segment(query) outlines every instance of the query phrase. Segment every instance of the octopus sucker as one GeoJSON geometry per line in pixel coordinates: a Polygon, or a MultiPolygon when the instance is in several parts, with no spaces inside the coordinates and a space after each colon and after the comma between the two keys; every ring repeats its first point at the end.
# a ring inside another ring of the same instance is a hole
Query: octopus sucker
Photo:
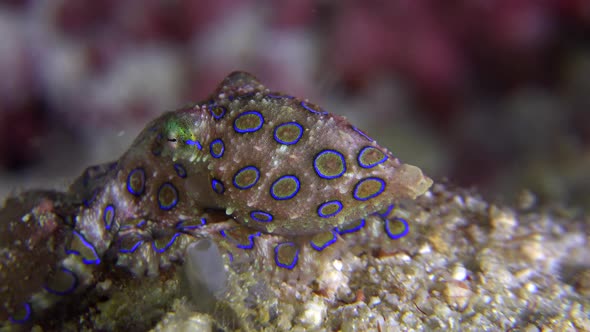
{"type": "Polygon", "coordinates": [[[270,90],[251,74],[236,71],[227,76],[213,93],[202,102],[163,114],[148,124],[124,154],[115,161],[88,168],[65,192],[33,191],[8,199],[0,213],[0,325],[28,325],[43,317],[47,308],[69,298],[73,294],[82,294],[99,279],[98,274],[120,268],[127,270],[131,276],[155,276],[189,260],[195,282],[214,285],[213,293],[223,289],[223,284],[204,277],[198,261],[210,254],[215,263],[217,273],[223,279],[221,263],[254,269],[304,281],[310,278],[309,271],[322,269],[326,262],[343,253],[350,244],[362,243],[370,247],[386,247],[410,234],[411,220],[395,212],[400,202],[417,198],[430,188],[432,181],[417,167],[403,163],[388,150],[343,117],[333,114],[309,100],[270,90]],[[50,305],[40,306],[37,299],[42,299],[50,305]]]}

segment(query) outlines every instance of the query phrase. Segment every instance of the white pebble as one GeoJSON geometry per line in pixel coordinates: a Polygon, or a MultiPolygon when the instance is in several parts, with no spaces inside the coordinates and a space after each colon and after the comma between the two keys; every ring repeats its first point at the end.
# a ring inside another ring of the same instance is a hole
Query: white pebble
{"type": "Polygon", "coordinates": [[[529,282],[524,285],[524,286],[527,291],[531,293],[535,293],[537,289],[536,285],[533,283],[529,282]]]}
{"type": "Polygon", "coordinates": [[[319,327],[322,323],[327,310],[326,304],[321,300],[316,297],[304,305],[304,310],[299,318],[300,323],[310,328],[315,328],[319,327]]]}
{"type": "Polygon", "coordinates": [[[377,296],[374,296],[369,299],[368,306],[372,308],[373,307],[381,303],[381,299],[377,296]]]}
{"type": "Polygon", "coordinates": [[[465,280],[467,276],[467,271],[465,267],[460,264],[457,264],[453,267],[451,276],[454,280],[461,281],[465,280]]]}
{"type": "Polygon", "coordinates": [[[334,260],[332,264],[335,270],[336,269],[338,271],[342,271],[343,265],[342,261],[340,260],[334,260]]]}
{"type": "Polygon", "coordinates": [[[421,254],[427,254],[432,252],[430,245],[427,243],[426,243],[420,247],[418,251],[421,254]]]}

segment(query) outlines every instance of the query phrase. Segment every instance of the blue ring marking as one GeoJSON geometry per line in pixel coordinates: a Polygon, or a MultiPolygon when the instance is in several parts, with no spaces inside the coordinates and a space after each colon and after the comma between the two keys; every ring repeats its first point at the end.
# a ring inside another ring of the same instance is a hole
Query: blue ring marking
{"type": "Polygon", "coordinates": [[[256,232],[258,233],[250,234],[248,236],[249,243],[246,245],[240,244],[236,244],[236,247],[242,249],[249,250],[254,248],[255,243],[254,241],[255,237],[259,237],[261,234],[260,232],[256,232]]]}
{"type": "Polygon", "coordinates": [[[299,180],[296,176],[292,175],[286,175],[279,178],[275,181],[272,184],[270,188],[270,193],[272,197],[276,200],[288,200],[294,197],[299,191],[301,186],[299,180]],[[285,197],[280,197],[276,195],[275,196],[274,189],[275,185],[280,181],[284,179],[290,179],[294,180],[296,184],[296,188],[293,193],[285,197]]]}
{"type": "Polygon", "coordinates": [[[307,105],[308,104],[304,101],[301,101],[300,105],[304,108],[310,112],[315,114],[324,115],[328,114],[328,112],[321,110],[322,111],[318,111],[314,109],[307,105]]]}
{"type": "Polygon", "coordinates": [[[338,238],[337,237],[336,233],[333,231],[331,231],[333,238],[331,239],[327,242],[320,246],[317,246],[311,239],[310,244],[312,247],[313,248],[318,251],[323,251],[323,250],[331,245],[336,242],[338,238]]]}
{"type": "Polygon", "coordinates": [[[359,134],[368,140],[368,141],[373,142],[374,140],[366,134],[363,131],[356,127],[351,125],[351,129],[352,129],[359,134]]]}
{"type": "Polygon", "coordinates": [[[9,319],[11,323],[18,324],[25,324],[31,318],[31,314],[32,312],[30,303],[27,302],[22,305],[26,308],[25,309],[26,313],[23,319],[15,319],[14,317],[10,316],[9,319]]]}
{"type": "Polygon", "coordinates": [[[158,196],[157,198],[159,207],[161,210],[168,211],[174,208],[178,203],[179,199],[178,195],[178,191],[173,184],[172,184],[168,182],[164,182],[160,187],[158,191],[158,196]],[[159,198],[161,191],[166,187],[170,188],[173,190],[175,197],[173,201],[170,204],[164,205],[161,203],[159,198]]]}
{"type": "Polygon", "coordinates": [[[136,168],[130,172],[127,178],[127,189],[132,195],[139,196],[143,194],[145,190],[145,180],[146,180],[145,176],[145,172],[143,168],[136,168]],[[131,185],[131,179],[134,174],[139,172],[139,176],[141,177],[141,188],[138,189],[140,190],[134,190],[131,185]]]}
{"type": "Polygon", "coordinates": [[[223,118],[226,113],[226,108],[222,106],[219,106],[213,103],[214,104],[210,104],[208,108],[209,110],[209,111],[215,120],[219,120],[222,118],[223,118]],[[223,112],[219,115],[217,115],[213,112],[213,108],[217,108],[216,107],[220,108],[222,111],[223,112]]]}
{"type": "Polygon", "coordinates": [[[248,235],[248,244],[242,244],[230,236],[226,233],[226,230],[220,230],[220,234],[231,242],[235,244],[237,248],[242,249],[248,250],[253,249],[254,245],[255,245],[254,240],[257,237],[261,236],[260,232],[253,233],[248,235]]]}
{"type": "Polygon", "coordinates": [[[357,200],[362,201],[366,201],[375,197],[379,195],[384,191],[386,186],[386,182],[380,178],[376,177],[367,177],[358,182],[355,186],[353,193],[353,197],[357,200]],[[374,180],[377,181],[381,183],[381,187],[380,190],[368,196],[363,198],[359,197],[357,193],[359,188],[362,184],[363,183],[370,180],[374,180]]]}
{"type": "Polygon", "coordinates": [[[110,230],[112,226],[115,219],[115,207],[111,204],[110,204],[106,206],[103,212],[103,219],[105,226],[106,230],[110,230]],[[110,211],[112,216],[111,220],[107,220],[107,216],[109,211],[110,211]]]}
{"type": "Polygon", "coordinates": [[[347,170],[346,163],[345,159],[343,154],[335,150],[329,149],[325,149],[317,154],[314,158],[314,168],[316,172],[316,174],[322,178],[327,179],[333,179],[341,177],[346,171],[347,170]],[[327,153],[332,153],[337,155],[341,160],[343,168],[341,173],[337,174],[338,175],[327,176],[321,173],[321,171],[317,165],[317,162],[318,158],[327,153]]]}
{"type": "Polygon", "coordinates": [[[242,134],[245,133],[249,133],[258,131],[263,125],[264,123],[264,118],[260,112],[251,110],[242,113],[237,116],[234,120],[233,125],[235,131],[242,134]],[[238,120],[242,117],[246,115],[250,115],[251,114],[255,115],[259,117],[260,123],[257,127],[253,128],[243,129],[238,128],[237,123],[238,120]]]}
{"type": "Polygon", "coordinates": [[[212,179],[211,184],[213,191],[217,193],[218,194],[223,194],[225,190],[224,186],[222,182],[216,179],[212,179]]]}
{"type": "Polygon", "coordinates": [[[340,235],[342,235],[356,232],[362,229],[366,224],[366,220],[364,219],[360,219],[360,223],[356,227],[344,229],[339,229],[339,227],[335,227],[334,230],[340,235]]]}
{"type": "Polygon", "coordinates": [[[237,188],[243,190],[245,190],[253,187],[259,181],[260,177],[260,171],[254,166],[247,166],[237,171],[233,178],[233,185],[237,188]],[[254,170],[256,173],[256,179],[250,184],[246,186],[239,186],[236,182],[236,177],[243,172],[248,170],[254,170]]]}
{"type": "Polygon", "coordinates": [[[178,176],[182,178],[186,178],[187,176],[187,172],[185,168],[180,164],[179,163],[175,163],[174,166],[173,166],[178,176]]]}
{"type": "Polygon", "coordinates": [[[186,139],[185,144],[189,145],[193,145],[197,147],[199,149],[197,150],[202,150],[202,146],[200,142],[195,140],[187,140],[186,139]]]}
{"type": "Polygon", "coordinates": [[[216,139],[210,143],[210,152],[211,156],[217,159],[222,157],[224,153],[225,149],[225,147],[223,141],[220,139],[216,139]],[[214,145],[216,144],[220,144],[221,146],[221,152],[218,154],[217,155],[214,151],[214,145]]]}
{"type": "Polygon", "coordinates": [[[255,220],[261,222],[271,222],[274,218],[271,214],[264,211],[256,210],[258,211],[254,211],[250,212],[250,217],[255,220]],[[257,215],[261,215],[266,218],[266,220],[262,219],[263,218],[257,216],[257,215]]]}
{"type": "Polygon", "coordinates": [[[396,220],[400,222],[404,225],[404,230],[402,233],[398,234],[392,233],[390,229],[390,225],[389,224],[390,220],[385,220],[384,225],[385,231],[390,239],[396,240],[401,238],[405,236],[409,233],[409,225],[408,223],[405,219],[397,217],[393,219],[396,220]]]}
{"type": "Polygon", "coordinates": [[[206,222],[206,218],[202,217],[200,221],[202,223],[199,225],[189,225],[185,226],[184,224],[186,221],[187,220],[182,220],[178,222],[175,226],[176,229],[182,232],[189,231],[194,229],[198,229],[207,224],[206,222]]]}
{"type": "Polygon", "coordinates": [[[304,131],[303,127],[299,123],[292,121],[294,122],[289,122],[283,123],[275,127],[273,134],[274,138],[278,143],[286,145],[293,145],[297,143],[298,143],[302,136],[304,131]],[[279,129],[280,128],[287,125],[293,125],[297,126],[300,130],[298,137],[294,140],[289,142],[281,140],[278,136],[277,133],[279,129]]]}
{"type": "Polygon", "coordinates": [[[139,240],[139,241],[135,243],[133,247],[130,249],[120,249],[119,252],[122,253],[134,253],[144,242],[144,240],[139,240]]]}
{"type": "Polygon", "coordinates": [[[388,158],[386,154],[381,151],[377,149],[379,152],[383,153],[383,157],[381,160],[368,164],[363,163],[361,159],[363,152],[368,149],[376,149],[375,147],[370,146],[366,146],[362,148],[357,157],[358,165],[364,168],[372,168],[376,166],[385,162],[388,158]]]}
{"type": "Polygon", "coordinates": [[[391,211],[395,208],[395,204],[392,204],[388,206],[387,210],[383,213],[376,212],[371,215],[381,216],[380,217],[384,219],[385,219],[390,215],[391,211]]]}
{"type": "Polygon", "coordinates": [[[98,194],[99,190],[100,189],[95,189],[91,194],[91,198],[89,199],[85,199],[84,198],[83,203],[86,207],[90,207],[91,205],[95,200],[98,194]]]}
{"type": "Polygon", "coordinates": [[[162,248],[158,248],[155,241],[152,241],[152,247],[155,252],[159,253],[163,253],[169,248],[173,245],[176,239],[180,234],[181,233],[175,233],[169,242],[162,248]]]}
{"type": "Polygon", "coordinates": [[[291,270],[295,267],[298,261],[299,249],[300,248],[296,248],[295,255],[294,255],[292,263],[288,265],[280,262],[278,257],[280,248],[285,245],[296,247],[295,243],[291,242],[284,242],[276,245],[274,250],[275,252],[275,262],[277,266],[291,270]]]}
{"type": "Polygon", "coordinates": [[[325,218],[333,217],[334,216],[341,212],[343,208],[343,204],[339,201],[337,200],[333,200],[321,204],[318,208],[317,212],[320,217],[325,218]],[[337,204],[338,206],[338,210],[330,214],[326,214],[322,213],[322,210],[326,205],[337,204]]]}
{"type": "Polygon", "coordinates": [[[267,94],[266,97],[274,99],[281,99],[285,98],[286,99],[293,99],[294,97],[289,95],[285,95],[271,94],[267,94]]]}
{"type": "Polygon", "coordinates": [[[64,291],[60,291],[54,290],[45,285],[44,288],[47,292],[51,293],[56,295],[63,296],[67,295],[74,291],[78,287],[79,281],[79,280],[76,274],[72,271],[66,268],[62,267],[60,270],[69,274],[73,277],[73,282],[71,286],[66,290],[64,291]]]}
{"type": "Polygon", "coordinates": [[[73,234],[77,236],[84,246],[89,249],[96,258],[94,259],[87,259],[77,250],[67,249],[66,247],[65,252],[67,255],[72,254],[81,256],[82,258],[83,263],[87,265],[96,265],[100,264],[101,261],[99,256],[94,247],[90,242],[86,240],[82,234],[74,230],[73,234]]]}
{"type": "Polygon", "coordinates": [[[119,252],[125,254],[129,254],[134,252],[143,244],[144,240],[142,240],[141,235],[138,234],[140,233],[129,233],[131,234],[126,234],[118,239],[118,243],[117,244],[119,248],[119,252]],[[123,247],[122,244],[123,240],[125,240],[129,237],[133,237],[137,239],[136,243],[130,248],[132,249],[127,249],[127,246],[123,247]]]}

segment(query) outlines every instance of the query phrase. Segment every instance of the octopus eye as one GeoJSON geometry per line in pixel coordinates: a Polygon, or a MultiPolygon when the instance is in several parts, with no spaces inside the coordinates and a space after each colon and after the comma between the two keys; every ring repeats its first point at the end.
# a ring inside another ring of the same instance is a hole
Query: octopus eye
{"type": "Polygon", "coordinates": [[[168,138],[167,140],[170,142],[177,142],[177,139],[175,138],[168,138]]]}

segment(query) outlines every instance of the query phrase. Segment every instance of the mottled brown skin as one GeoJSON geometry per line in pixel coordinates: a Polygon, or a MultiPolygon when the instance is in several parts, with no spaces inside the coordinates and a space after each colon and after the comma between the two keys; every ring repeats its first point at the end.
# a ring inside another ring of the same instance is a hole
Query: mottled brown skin
{"type": "MultiPolygon", "coordinates": [[[[309,240],[307,235],[322,234],[383,210],[400,199],[413,199],[426,191],[433,182],[416,167],[404,164],[342,117],[330,114],[305,100],[272,92],[247,73],[236,72],[229,75],[210,98],[193,106],[170,112],[151,122],[122,157],[115,162],[88,168],[72,185],[67,193],[33,192],[8,200],[0,212],[0,327],[9,320],[23,320],[17,324],[29,324],[48,308],[70,294],[80,294],[97,280],[97,270],[107,271],[111,262],[102,260],[106,257],[117,257],[117,266],[124,266],[137,275],[155,275],[173,261],[182,261],[185,246],[196,237],[208,236],[223,241],[220,230],[235,227],[224,223],[212,224],[210,210],[222,211],[245,226],[234,233],[249,241],[253,229],[284,236],[288,243],[276,243],[274,260],[280,268],[293,269],[297,262],[298,249],[290,239],[300,236],[299,244],[309,240]],[[207,225],[201,228],[203,216],[207,216],[207,225]],[[26,306],[30,309],[29,315],[21,313],[26,306]]],[[[323,240],[326,244],[337,236],[331,233],[323,240]]]]}
{"type": "MultiPolygon", "coordinates": [[[[169,213],[191,215],[191,211],[209,208],[224,210],[242,224],[265,232],[286,235],[312,234],[332,229],[381,210],[401,199],[413,199],[427,190],[433,182],[416,167],[402,163],[386,149],[361,134],[343,117],[327,113],[321,114],[312,112],[302,106],[302,102],[318,112],[324,112],[317,106],[293,97],[278,98],[252,76],[242,72],[234,72],[226,78],[210,100],[187,109],[165,114],[146,129],[121,161],[125,171],[143,164],[148,173],[157,172],[160,179],[164,179],[175,161],[184,166],[190,175],[185,179],[177,179],[172,176],[167,177],[184,194],[176,208],[169,213]],[[314,168],[314,157],[326,149],[335,150],[343,155],[347,170],[335,179],[322,178],[314,168]],[[301,188],[291,199],[277,200],[270,193],[272,183],[284,175],[297,176],[301,188]],[[376,177],[385,181],[385,190],[377,196],[363,201],[353,198],[353,190],[360,180],[369,177],[376,177]],[[277,126],[288,122],[296,122],[303,127],[302,136],[296,144],[281,144],[272,135],[277,126]],[[237,172],[247,166],[254,166],[260,171],[260,178],[251,188],[241,189],[232,182],[237,172]],[[387,157],[386,161],[371,168],[360,167],[357,157],[363,147],[372,147],[387,157]],[[256,124],[260,124],[255,116],[246,117],[244,122],[257,130],[239,134],[233,124],[243,113],[258,111],[265,119],[258,130],[256,124]],[[318,207],[326,201],[339,200],[344,207],[336,216],[324,218],[318,216],[318,207]],[[217,139],[224,141],[225,150],[222,158],[213,158],[209,149],[211,142],[217,139]],[[250,214],[254,211],[262,211],[272,214],[274,219],[269,222],[256,221],[250,214]],[[222,119],[215,119],[210,111],[211,105],[227,109],[222,119]],[[146,157],[145,148],[162,145],[162,155],[146,157]],[[210,185],[213,179],[220,181],[226,189],[223,194],[216,194],[210,185]],[[186,144],[187,139],[200,142],[202,150],[186,144]]],[[[153,198],[158,187],[156,183],[148,188],[153,198]]],[[[151,209],[158,218],[164,217],[155,209],[151,209]]]]}

